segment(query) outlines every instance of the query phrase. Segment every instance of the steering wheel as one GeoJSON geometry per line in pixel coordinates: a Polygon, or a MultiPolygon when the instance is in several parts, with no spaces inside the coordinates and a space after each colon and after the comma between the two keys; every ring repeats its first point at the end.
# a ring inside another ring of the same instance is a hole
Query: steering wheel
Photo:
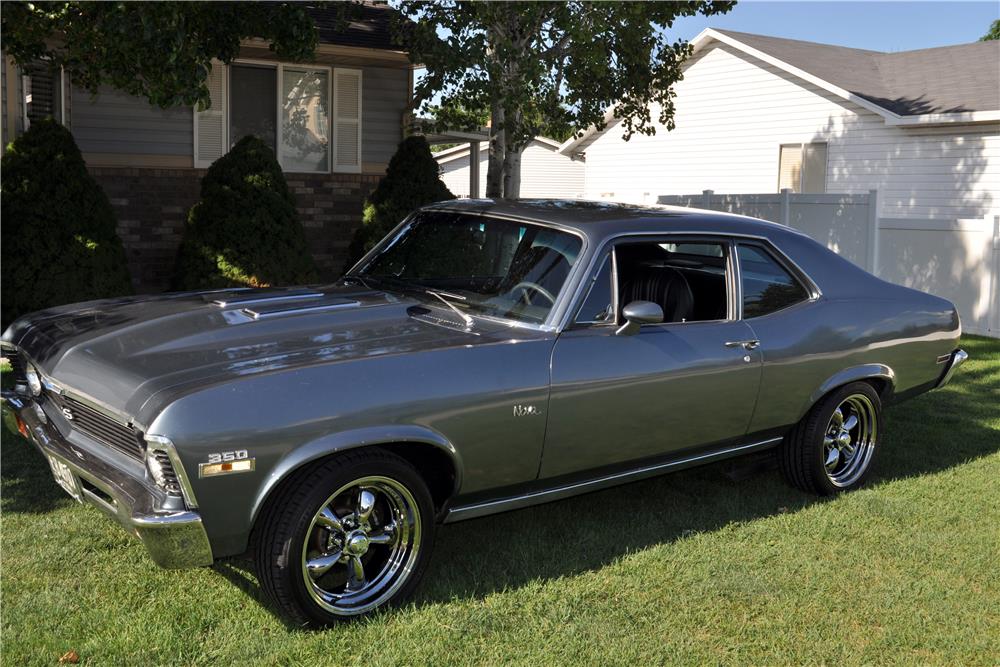
{"type": "Polygon", "coordinates": [[[525,299],[527,303],[531,303],[530,297],[528,296],[529,290],[539,294],[546,298],[553,306],[555,302],[555,296],[549,291],[537,283],[530,281],[521,281],[514,286],[511,291],[514,291],[520,289],[525,292],[525,299]]]}

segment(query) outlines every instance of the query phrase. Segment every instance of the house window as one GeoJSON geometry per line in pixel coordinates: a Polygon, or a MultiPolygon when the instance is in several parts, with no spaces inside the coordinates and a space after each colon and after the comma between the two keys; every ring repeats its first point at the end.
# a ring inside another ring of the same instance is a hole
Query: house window
{"type": "Polygon", "coordinates": [[[826,191],[827,143],[809,143],[807,144],[784,144],[780,146],[778,190],[788,189],[796,193],[822,193],[826,191]]]}
{"type": "Polygon", "coordinates": [[[61,69],[52,67],[46,62],[36,62],[22,68],[22,89],[23,93],[22,108],[22,118],[26,129],[34,122],[50,116],[61,123],[65,123],[63,108],[64,103],[63,82],[63,73],[61,69]]]}
{"type": "Polygon", "coordinates": [[[246,136],[256,136],[276,152],[277,120],[277,109],[275,99],[277,87],[277,69],[273,67],[250,65],[232,65],[229,71],[229,148],[246,136]]]}
{"type": "Polygon", "coordinates": [[[360,173],[361,166],[361,72],[357,70],[311,66],[239,62],[227,67],[217,63],[207,83],[212,97],[212,106],[195,114],[195,164],[205,168],[246,135],[258,136],[273,149],[283,169],[289,172],[325,173],[332,171],[360,173]]]}

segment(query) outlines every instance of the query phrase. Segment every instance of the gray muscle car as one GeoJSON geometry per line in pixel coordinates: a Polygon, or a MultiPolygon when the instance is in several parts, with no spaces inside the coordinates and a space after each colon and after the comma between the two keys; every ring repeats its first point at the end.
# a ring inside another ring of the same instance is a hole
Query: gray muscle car
{"type": "Polygon", "coordinates": [[[967,356],[956,347],[961,326],[954,306],[943,299],[881,281],[794,230],[760,220],[699,210],[628,207],[597,202],[464,200],[432,205],[413,214],[335,284],[305,288],[235,289],[97,301],[41,311],[14,322],[1,338],[18,386],[4,395],[21,431],[47,458],[56,481],[73,497],[104,510],[142,540],[154,562],[164,567],[202,566],[224,557],[251,554],[264,587],[293,619],[324,624],[373,610],[411,593],[429,561],[436,523],[480,517],[770,448],[790,484],[818,494],[838,493],[862,485],[880,448],[882,406],[942,385],[967,356]]]}

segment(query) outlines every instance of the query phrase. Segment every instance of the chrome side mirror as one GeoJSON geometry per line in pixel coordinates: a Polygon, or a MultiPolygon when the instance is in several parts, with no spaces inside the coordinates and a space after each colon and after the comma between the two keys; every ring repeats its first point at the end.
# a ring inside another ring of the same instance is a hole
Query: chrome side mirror
{"type": "Polygon", "coordinates": [[[633,301],[625,306],[623,310],[623,315],[626,322],[616,331],[616,335],[633,335],[639,332],[642,325],[663,323],[664,319],[664,314],[662,308],[657,304],[647,301],[633,301]]]}

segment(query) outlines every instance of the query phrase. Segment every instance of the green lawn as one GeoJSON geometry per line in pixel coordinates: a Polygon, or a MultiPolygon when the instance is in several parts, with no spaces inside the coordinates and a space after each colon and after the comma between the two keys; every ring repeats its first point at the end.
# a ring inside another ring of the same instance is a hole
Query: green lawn
{"type": "Polygon", "coordinates": [[[972,357],[950,386],[890,409],[877,475],[867,489],[824,502],[788,488],[773,471],[734,483],[713,465],[574,499],[440,529],[436,553],[419,595],[408,607],[320,632],[289,628],[266,606],[247,563],[232,562],[193,571],[159,571],[145,556],[142,547],[95,509],[77,505],[60,492],[41,457],[24,442],[5,433],[2,452],[2,659],[5,664],[53,664],[70,649],[78,652],[83,664],[221,664],[243,662],[326,665],[453,664],[605,665],[610,664],[997,664],[1000,659],[1000,341],[968,337],[962,342],[972,357]]]}

